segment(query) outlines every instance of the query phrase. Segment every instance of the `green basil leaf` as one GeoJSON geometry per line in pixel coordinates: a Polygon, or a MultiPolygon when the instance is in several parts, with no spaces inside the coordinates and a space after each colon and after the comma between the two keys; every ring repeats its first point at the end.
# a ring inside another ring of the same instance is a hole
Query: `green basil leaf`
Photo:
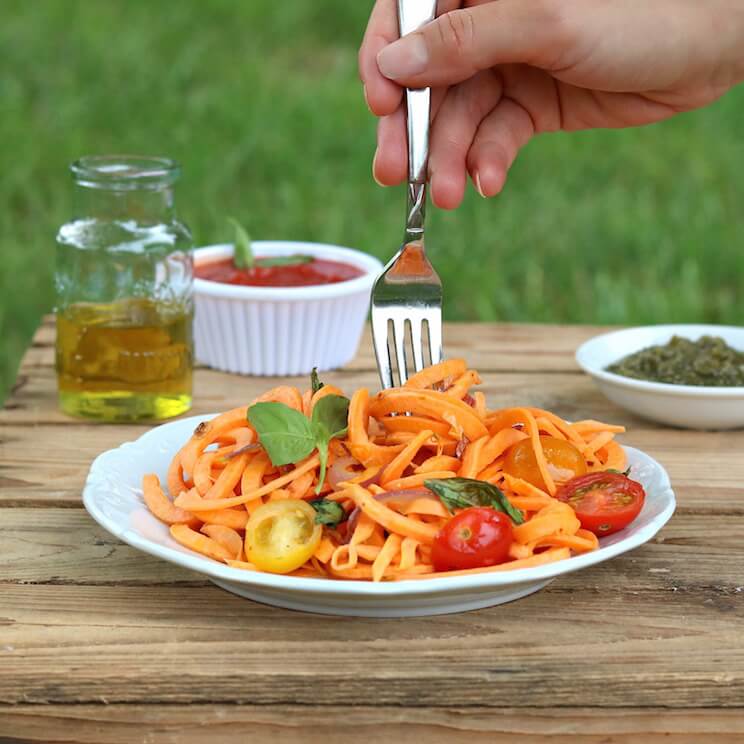
{"type": "Polygon", "coordinates": [[[259,436],[259,440],[268,454],[272,464],[276,466],[296,463],[311,454],[315,448],[315,439],[310,421],[301,413],[282,403],[274,402],[263,402],[255,404],[248,409],[247,417],[259,436]]]}
{"type": "Polygon", "coordinates": [[[313,367],[311,374],[311,385],[312,393],[314,394],[324,387],[324,383],[320,381],[317,371],[317,367],[313,367]]]}
{"type": "Polygon", "coordinates": [[[233,262],[236,267],[242,269],[249,269],[254,265],[255,261],[252,250],[250,237],[243,226],[235,218],[228,218],[228,221],[233,225],[235,235],[234,240],[234,247],[233,262]]]}
{"type": "Polygon", "coordinates": [[[321,492],[325,479],[328,454],[328,447],[330,440],[346,434],[348,423],[348,410],[350,402],[346,397],[335,395],[328,395],[318,400],[313,409],[311,420],[311,428],[317,447],[320,460],[320,469],[316,493],[321,492]]]}
{"type": "Polygon", "coordinates": [[[319,399],[313,408],[312,417],[313,424],[321,424],[326,428],[329,433],[329,438],[335,438],[345,435],[348,424],[348,411],[350,402],[347,397],[336,395],[327,395],[319,399]]]}
{"type": "Polygon", "coordinates": [[[277,267],[304,264],[312,262],[315,257],[304,254],[290,254],[292,255],[280,256],[262,257],[255,260],[255,265],[259,267],[277,267]]]}
{"type": "Polygon", "coordinates": [[[316,487],[316,495],[321,492],[325,479],[327,464],[329,444],[331,438],[330,434],[324,424],[312,421],[311,426],[319,457],[319,462],[320,466],[317,486],[316,487]]]}
{"type": "Polygon", "coordinates": [[[317,499],[309,502],[312,507],[316,510],[315,523],[332,527],[336,526],[345,519],[345,512],[343,508],[339,503],[325,499],[317,499]]]}
{"type": "Polygon", "coordinates": [[[466,478],[431,479],[424,482],[425,487],[434,492],[451,512],[455,509],[481,506],[490,507],[507,514],[515,524],[522,524],[524,520],[522,513],[512,506],[500,489],[485,481],[466,478]]]}
{"type": "Polygon", "coordinates": [[[616,469],[611,468],[605,471],[605,472],[623,475],[629,478],[631,470],[631,467],[628,467],[625,471],[621,471],[616,469]]]}

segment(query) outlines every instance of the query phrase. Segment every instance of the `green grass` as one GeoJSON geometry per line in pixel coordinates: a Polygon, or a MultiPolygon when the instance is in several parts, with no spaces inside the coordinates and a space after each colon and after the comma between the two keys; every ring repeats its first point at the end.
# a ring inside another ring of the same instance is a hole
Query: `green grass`
{"type": "MultiPolygon", "coordinates": [[[[185,172],[177,194],[180,213],[202,245],[229,237],[224,215],[241,217],[254,237],[304,239],[347,244],[387,258],[400,240],[403,216],[403,191],[379,189],[370,177],[375,125],[364,106],[356,74],[356,52],[371,2],[297,2],[213,0],[106,0],[5,0],[0,35],[4,71],[0,79],[2,162],[0,173],[0,349],[0,401],[13,381],[20,356],[42,314],[51,308],[55,229],[73,214],[67,163],[83,153],[132,152],[169,155],[181,161],[185,172]]],[[[744,138],[741,133],[744,90],[737,90],[711,108],[644,130],[544,136],[530,145],[517,161],[503,195],[486,203],[472,192],[455,213],[430,212],[429,245],[434,262],[446,281],[446,316],[458,319],[639,323],[692,320],[742,323],[744,205],[744,138]]]]}

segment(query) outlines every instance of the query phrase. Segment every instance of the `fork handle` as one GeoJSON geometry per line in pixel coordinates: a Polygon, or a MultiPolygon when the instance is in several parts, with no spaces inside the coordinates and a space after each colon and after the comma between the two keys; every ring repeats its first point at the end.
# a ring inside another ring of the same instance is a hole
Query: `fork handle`
{"type": "MultiPolygon", "coordinates": [[[[406,89],[408,150],[408,212],[406,234],[409,239],[420,238],[423,233],[426,196],[427,168],[429,149],[429,139],[431,92],[429,87],[421,89],[406,89]]],[[[436,0],[398,0],[398,14],[400,34],[402,37],[434,19],[436,11],[436,0]]]]}

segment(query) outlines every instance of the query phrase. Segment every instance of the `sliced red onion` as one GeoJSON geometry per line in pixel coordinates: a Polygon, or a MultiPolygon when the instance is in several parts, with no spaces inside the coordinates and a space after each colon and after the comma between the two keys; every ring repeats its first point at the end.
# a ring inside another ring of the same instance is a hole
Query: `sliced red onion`
{"type": "Polygon", "coordinates": [[[463,436],[458,442],[456,446],[455,453],[455,457],[461,458],[466,448],[470,441],[466,436],[463,436]]]}
{"type": "Polygon", "coordinates": [[[341,482],[347,481],[351,478],[358,474],[351,467],[362,465],[354,458],[350,456],[336,458],[328,471],[328,476],[327,481],[335,491],[341,482]]]}
{"type": "MultiPolygon", "coordinates": [[[[426,488],[418,488],[414,489],[397,490],[375,494],[374,498],[382,503],[393,500],[397,500],[403,504],[407,504],[421,498],[427,498],[439,502],[439,498],[426,488]]],[[[360,509],[357,505],[350,513],[347,522],[347,528],[346,538],[342,544],[346,544],[350,541],[358,522],[360,514],[360,509]]]]}
{"type": "Polygon", "coordinates": [[[225,455],[225,459],[232,459],[242,454],[255,451],[261,448],[261,444],[257,442],[253,442],[243,446],[225,455]]]}
{"type": "Polygon", "coordinates": [[[465,394],[465,395],[462,399],[466,404],[472,407],[475,407],[475,401],[474,397],[469,394],[465,394]]]}
{"type": "Polygon", "coordinates": [[[382,473],[382,469],[380,469],[375,475],[367,479],[359,484],[364,488],[368,488],[372,485],[379,485],[379,480],[382,473]]]}
{"type": "Polygon", "coordinates": [[[344,539],[341,544],[348,544],[350,541],[356,528],[359,518],[361,512],[359,507],[357,505],[350,513],[346,523],[346,534],[344,539]]]}
{"type": "Polygon", "coordinates": [[[434,384],[432,387],[433,390],[439,392],[445,392],[453,385],[454,379],[452,376],[448,376],[439,382],[434,384]]]}

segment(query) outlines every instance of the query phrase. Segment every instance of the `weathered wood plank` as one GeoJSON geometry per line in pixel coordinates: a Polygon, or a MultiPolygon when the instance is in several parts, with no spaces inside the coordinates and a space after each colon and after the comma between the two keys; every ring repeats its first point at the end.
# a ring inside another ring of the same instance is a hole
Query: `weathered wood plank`
{"type": "MultiPolygon", "coordinates": [[[[679,513],[651,544],[597,567],[559,578],[539,594],[509,605],[456,616],[389,621],[311,616],[265,607],[222,592],[200,576],[143,555],[108,536],[79,508],[82,483],[95,454],[137,436],[149,426],[107,426],[69,420],[56,411],[52,324],[46,320],[24,360],[17,390],[0,416],[0,507],[0,537],[0,702],[19,704],[0,708],[0,741],[76,742],[245,740],[246,734],[275,741],[333,741],[362,736],[362,740],[533,742],[744,742],[743,710],[721,710],[744,702],[744,641],[740,631],[744,609],[744,522],[734,517],[744,514],[744,432],[721,434],[660,429],[614,408],[576,368],[572,355],[577,345],[602,329],[584,327],[451,325],[445,330],[448,349],[482,371],[492,407],[530,402],[572,418],[604,418],[633,427],[624,440],[656,456],[669,470],[679,499],[679,513]],[[349,707],[350,701],[370,702],[370,707],[349,707]]],[[[249,400],[277,380],[243,378],[199,369],[195,413],[222,410],[249,400]]],[[[377,386],[370,343],[366,339],[349,369],[323,376],[342,387],[377,386]]]]}
{"type": "MultiPolygon", "coordinates": [[[[5,508],[0,511],[0,582],[40,583],[105,584],[207,583],[203,577],[142,553],[118,541],[95,523],[84,511],[76,509],[5,508]]],[[[667,602],[670,593],[691,594],[702,590],[701,600],[720,595],[739,595],[744,603],[744,570],[744,521],[740,517],[678,514],[652,542],[630,553],[590,569],[564,576],[551,586],[551,590],[569,591],[616,592],[663,594],[659,601],[667,602]]]]}
{"type": "MultiPolygon", "coordinates": [[[[22,400],[17,398],[12,409],[0,414],[0,504],[77,504],[89,463],[102,451],[139,437],[150,425],[109,425],[75,421],[54,410],[51,370],[42,370],[30,378],[22,400]],[[39,456],[39,447],[44,447],[43,457],[39,456]]],[[[630,430],[621,440],[645,450],[667,467],[675,484],[737,490],[744,481],[744,431],[724,433],[660,429],[623,411],[604,399],[586,377],[567,373],[544,374],[498,373],[486,378],[482,387],[492,408],[527,403],[548,408],[570,419],[593,417],[624,424],[630,430]]],[[[204,390],[192,413],[196,415],[228,409],[250,400],[276,381],[265,378],[233,378],[208,370],[197,372],[198,389],[204,390]]],[[[376,387],[375,373],[338,372],[327,375],[327,380],[349,390],[361,385],[376,387]]],[[[732,497],[718,508],[733,507],[738,499],[732,497]]]]}
{"type": "MultiPolygon", "coordinates": [[[[584,375],[567,372],[502,372],[485,373],[480,388],[488,397],[489,405],[494,408],[518,404],[529,404],[550,409],[566,418],[605,417],[622,424],[648,428],[654,426],[622,410],[607,400],[584,375]]],[[[58,410],[54,374],[53,369],[45,367],[22,372],[15,393],[9,397],[4,410],[0,411],[0,426],[50,424],[80,427],[96,427],[97,423],[70,418],[58,410]]],[[[253,378],[227,375],[213,370],[200,369],[195,372],[195,385],[196,395],[191,415],[219,411],[241,405],[277,384],[292,384],[304,389],[309,385],[306,377],[284,378],[253,378]]],[[[337,385],[349,393],[360,387],[366,387],[373,391],[380,389],[376,371],[343,370],[323,374],[324,381],[337,385]]],[[[119,429],[126,431],[127,427],[119,425],[119,429]]]]}
{"type": "Polygon", "coordinates": [[[669,595],[662,601],[610,591],[601,595],[578,588],[561,601],[549,590],[512,604],[477,612],[411,621],[321,617],[264,607],[210,587],[98,587],[92,586],[3,586],[3,662],[0,666],[0,703],[248,702],[265,705],[341,705],[370,699],[375,705],[520,707],[547,706],[627,707],[647,705],[677,707],[740,706],[744,693],[744,645],[739,627],[744,617],[742,598],[705,602],[701,596],[669,595]]]}
{"type": "MultiPolygon", "coordinates": [[[[0,425],[0,505],[79,506],[84,482],[92,460],[101,452],[137,438],[150,427],[146,425],[60,425],[47,422],[34,425],[0,425]]],[[[743,513],[744,506],[744,431],[726,433],[649,429],[641,422],[636,426],[622,414],[605,411],[596,415],[611,421],[625,421],[630,430],[619,440],[643,450],[660,461],[669,473],[683,508],[743,513]]],[[[505,404],[523,399],[519,379],[512,377],[513,383],[508,393],[498,392],[501,385],[509,386],[509,380],[484,387],[491,399],[501,397],[505,404]]],[[[591,415],[594,411],[591,404],[582,404],[581,416],[591,415]]],[[[562,386],[559,378],[551,390],[560,395],[562,386]]],[[[575,400],[588,400],[586,392],[575,400]]],[[[564,400],[570,398],[569,393],[564,393],[564,400]]],[[[213,409],[221,409],[219,402],[213,409]]],[[[573,389],[566,381],[567,390],[573,389]]]]}
{"type": "Polygon", "coordinates": [[[640,744],[734,744],[744,739],[744,708],[719,711],[713,717],[709,709],[671,710],[656,708],[630,708],[614,710],[585,708],[548,709],[430,708],[375,707],[356,704],[336,707],[221,705],[192,706],[115,705],[29,706],[0,707],[0,740],[6,742],[86,744],[132,744],[146,741],[150,744],[191,744],[269,741],[279,744],[302,742],[306,744],[345,744],[351,740],[374,744],[386,744],[393,740],[404,743],[453,744],[482,741],[497,744],[640,744]]]}
{"type": "Polygon", "coordinates": [[[96,524],[83,509],[8,508],[0,511],[0,543],[3,547],[0,553],[0,582],[103,583],[204,583],[203,577],[136,550],[122,543],[96,524]]]}
{"type": "MultiPolygon", "coordinates": [[[[539,370],[562,371],[577,370],[573,355],[579,345],[590,338],[614,328],[602,326],[593,326],[511,323],[500,324],[490,323],[445,323],[444,336],[447,355],[451,357],[464,356],[471,365],[483,370],[539,370]],[[560,333],[556,333],[556,328],[560,328],[560,333]]],[[[35,335],[22,366],[52,366],[55,335],[53,316],[47,316],[35,335]]],[[[368,328],[364,334],[356,357],[347,368],[356,370],[372,370],[376,367],[370,333],[368,328]]]]}
{"type": "MultiPolygon", "coordinates": [[[[565,326],[556,334],[556,326],[523,324],[447,324],[445,332],[449,341],[448,353],[466,357],[471,365],[485,373],[522,371],[529,373],[560,371],[577,373],[578,369],[573,358],[573,352],[580,343],[605,329],[586,326],[565,326]]],[[[53,354],[54,332],[52,323],[47,319],[38,332],[21,365],[16,391],[6,401],[5,411],[0,411],[0,423],[37,423],[41,421],[69,424],[70,419],[57,412],[53,354]]],[[[197,392],[195,411],[206,412],[239,400],[276,383],[276,378],[248,378],[200,368],[196,375],[195,388],[197,392]]],[[[357,357],[344,371],[325,374],[329,381],[343,381],[352,386],[366,385],[378,387],[370,337],[367,331],[357,357]]],[[[297,384],[305,384],[304,378],[296,378],[297,384]]]]}
{"type": "Polygon", "coordinates": [[[45,347],[53,347],[56,339],[55,318],[54,314],[50,313],[42,317],[40,324],[32,339],[32,346],[45,347]]]}

